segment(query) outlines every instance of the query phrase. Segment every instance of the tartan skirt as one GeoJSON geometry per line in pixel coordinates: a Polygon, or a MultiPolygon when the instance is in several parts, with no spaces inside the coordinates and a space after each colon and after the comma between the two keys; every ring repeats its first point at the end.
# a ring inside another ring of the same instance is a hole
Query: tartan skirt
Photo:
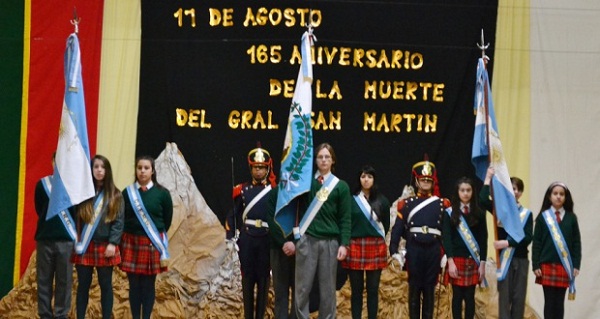
{"type": "Polygon", "coordinates": [[[127,233],[123,233],[121,243],[121,251],[122,261],[120,267],[124,272],[145,275],[152,275],[167,271],[167,267],[161,267],[159,250],[155,248],[150,239],[150,238],[144,235],[136,235],[127,233]]]}
{"type": "Polygon", "coordinates": [[[97,243],[92,240],[89,244],[85,252],[81,255],[74,252],[71,257],[71,263],[76,264],[87,266],[104,267],[108,267],[117,265],[121,263],[121,258],[119,246],[115,246],[115,255],[112,257],[105,257],[105,253],[108,242],[97,243]]]}
{"type": "Polygon", "coordinates": [[[535,283],[545,286],[552,286],[556,287],[569,288],[569,277],[567,273],[562,264],[552,263],[542,263],[540,268],[543,275],[535,278],[535,283]]]}
{"type": "Polygon", "coordinates": [[[346,259],[342,261],[342,267],[347,269],[356,270],[374,270],[387,268],[387,247],[385,241],[382,237],[363,237],[361,238],[352,238],[349,245],[346,259]]]}
{"type": "Polygon", "coordinates": [[[454,257],[453,259],[456,266],[458,274],[458,278],[454,278],[450,277],[450,283],[453,285],[464,287],[477,285],[479,282],[479,268],[476,262],[473,258],[459,257],[454,257]]]}

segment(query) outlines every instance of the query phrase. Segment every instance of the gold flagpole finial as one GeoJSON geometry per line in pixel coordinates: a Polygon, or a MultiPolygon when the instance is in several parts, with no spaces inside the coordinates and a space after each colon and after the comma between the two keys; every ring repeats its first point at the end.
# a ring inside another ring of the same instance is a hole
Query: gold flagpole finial
{"type": "Polygon", "coordinates": [[[76,34],[78,34],[79,29],[78,27],[80,22],[80,18],[78,17],[76,7],[74,7],[73,14],[73,19],[71,20],[70,21],[73,26],[74,24],[74,29],[76,34]]]}

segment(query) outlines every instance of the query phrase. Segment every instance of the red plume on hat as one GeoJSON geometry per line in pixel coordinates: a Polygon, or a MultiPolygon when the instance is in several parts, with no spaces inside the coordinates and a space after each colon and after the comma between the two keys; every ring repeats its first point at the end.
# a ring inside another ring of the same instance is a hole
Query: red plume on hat
{"type": "Polygon", "coordinates": [[[250,166],[260,165],[267,166],[269,171],[269,175],[268,179],[272,187],[276,187],[276,177],[273,171],[273,162],[269,152],[264,148],[263,149],[259,140],[256,148],[251,150],[248,154],[248,158],[247,159],[250,166]]]}
{"type": "Polygon", "coordinates": [[[412,175],[414,176],[416,180],[421,179],[430,179],[433,183],[433,195],[438,196],[440,195],[437,175],[437,171],[434,163],[430,161],[427,153],[425,153],[423,161],[418,162],[413,165],[412,175]]]}

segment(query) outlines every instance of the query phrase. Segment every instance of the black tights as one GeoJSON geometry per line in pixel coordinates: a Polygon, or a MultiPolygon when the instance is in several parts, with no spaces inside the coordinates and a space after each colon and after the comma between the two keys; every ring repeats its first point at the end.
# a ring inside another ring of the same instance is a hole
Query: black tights
{"type": "Polygon", "coordinates": [[[543,286],[544,298],[544,319],[560,319],[564,318],[564,304],[565,300],[566,288],[550,286],[543,286]]]}
{"type": "Polygon", "coordinates": [[[155,300],[155,283],[156,275],[145,275],[129,273],[126,275],[128,276],[130,288],[129,293],[129,302],[133,319],[150,319],[150,318],[155,300]],[[141,313],[144,317],[139,317],[141,313]]]}
{"type": "Polygon", "coordinates": [[[475,312],[475,285],[471,286],[460,286],[452,285],[453,291],[452,306],[452,310],[453,318],[462,318],[462,304],[464,299],[465,305],[465,319],[473,319],[475,312]]]}
{"type": "MultiPolygon", "coordinates": [[[[93,274],[94,266],[76,265],[77,277],[78,281],[76,301],[76,309],[77,319],[84,319],[89,299],[89,293],[93,274]]],[[[112,279],[113,269],[112,265],[107,267],[96,267],[101,294],[102,319],[110,319],[113,306],[113,300],[112,279]]]]}
{"type": "Polygon", "coordinates": [[[377,318],[378,310],[378,294],[381,272],[381,270],[349,270],[349,277],[351,285],[351,289],[352,293],[351,298],[351,310],[353,319],[358,319],[362,318],[362,311],[363,293],[365,285],[365,273],[366,275],[367,305],[368,318],[373,319],[377,318]]]}

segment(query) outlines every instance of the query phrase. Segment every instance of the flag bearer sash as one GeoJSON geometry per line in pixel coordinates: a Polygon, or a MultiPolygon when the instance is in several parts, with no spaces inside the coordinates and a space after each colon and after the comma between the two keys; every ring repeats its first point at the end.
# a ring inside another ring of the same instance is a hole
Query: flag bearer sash
{"type": "Polygon", "coordinates": [[[127,187],[127,191],[134,211],[143,228],[153,244],[158,250],[160,253],[161,266],[167,266],[170,256],[168,250],[168,239],[166,233],[158,231],[151,217],[147,211],[141,199],[138,189],[132,184],[127,187]]]}
{"type": "MultiPolygon", "coordinates": [[[[472,257],[476,263],[479,268],[481,263],[480,256],[480,249],[478,244],[467,223],[462,214],[459,216],[460,222],[457,229],[462,239],[469,251],[472,257]]],[[[487,279],[486,281],[485,276],[481,286],[488,288],[487,279]]],[[[445,209],[449,216],[451,216],[452,207],[445,209]]]]}
{"type": "MultiPolygon", "coordinates": [[[[77,233],[74,221],[71,215],[65,210],[63,210],[58,213],[58,215],[65,228],[73,241],[77,241],[77,233]]],[[[42,179],[42,184],[49,198],[52,190],[52,179],[51,181],[52,176],[47,176],[42,179]]]]}
{"type": "Polygon", "coordinates": [[[363,213],[374,229],[385,239],[385,234],[383,225],[378,218],[376,214],[372,214],[372,209],[370,205],[365,196],[361,193],[360,195],[355,195],[353,196],[356,202],[363,213]]]}
{"type": "Polygon", "coordinates": [[[323,204],[328,198],[331,191],[335,188],[339,181],[339,178],[332,174],[325,180],[323,184],[310,204],[305,215],[304,215],[299,224],[299,233],[295,235],[296,239],[304,235],[306,231],[316,216],[323,204]]]}
{"type": "Polygon", "coordinates": [[[570,252],[561,230],[556,221],[555,216],[550,208],[542,213],[545,222],[549,229],[551,237],[562,264],[569,277],[569,300],[574,300],[576,291],[575,286],[575,280],[573,264],[570,252]]]}
{"type": "MultiPolygon", "coordinates": [[[[500,267],[496,270],[497,280],[502,281],[505,279],[508,272],[508,269],[514,255],[515,251],[515,247],[506,247],[500,252],[499,261],[500,267]]],[[[520,212],[520,216],[521,226],[524,227],[528,218],[531,213],[532,212],[524,207],[522,207],[520,212]]]]}
{"type": "Polygon", "coordinates": [[[99,194],[94,203],[93,208],[94,213],[92,223],[86,223],[83,228],[80,240],[76,242],[75,247],[75,252],[81,255],[86,251],[88,246],[99,223],[102,218],[101,217],[102,209],[104,205],[104,193],[102,190],[99,194]]]}
{"type": "Polygon", "coordinates": [[[246,205],[245,209],[244,209],[242,218],[245,222],[247,215],[253,207],[257,203],[272,189],[271,185],[268,185],[252,199],[248,205],[246,205]]]}

